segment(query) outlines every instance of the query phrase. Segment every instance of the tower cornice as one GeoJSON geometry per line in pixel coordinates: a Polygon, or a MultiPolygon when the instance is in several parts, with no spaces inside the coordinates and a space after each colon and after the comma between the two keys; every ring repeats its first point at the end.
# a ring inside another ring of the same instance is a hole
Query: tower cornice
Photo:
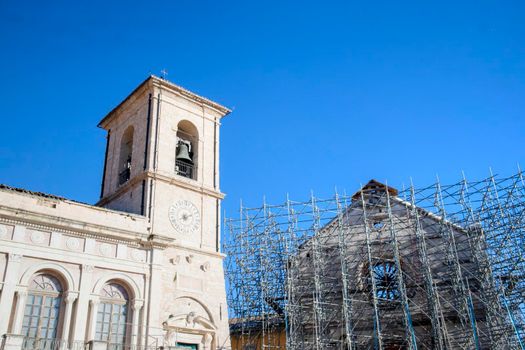
{"type": "Polygon", "coordinates": [[[98,127],[103,128],[108,124],[122,107],[130,100],[138,94],[141,89],[146,89],[154,86],[158,88],[165,89],[189,100],[206,106],[218,112],[221,116],[221,118],[231,113],[230,109],[209,99],[192,92],[167,80],[161,78],[154,75],[151,75],[140,84],[125,98],[114,108],[98,123],[98,127]]]}
{"type": "Polygon", "coordinates": [[[194,181],[185,179],[175,175],[171,176],[150,171],[146,171],[135,176],[129,181],[115,192],[100,199],[95,205],[98,206],[103,207],[108,203],[129,191],[129,189],[140,184],[144,180],[148,178],[157,180],[168,184],[173,185],[193,191],[199,194],[207,195],[221,200],[225,198],[225,194],[212,188],[206,187],[194,182],[194,181]]]}

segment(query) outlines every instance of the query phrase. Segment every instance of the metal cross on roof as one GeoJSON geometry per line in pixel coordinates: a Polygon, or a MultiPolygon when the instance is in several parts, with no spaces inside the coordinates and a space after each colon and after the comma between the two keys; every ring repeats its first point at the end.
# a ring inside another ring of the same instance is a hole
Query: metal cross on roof
{"type": "Polygon", "coordinates": [[[166,79],[167,74],[168,76],[168,71],[166,69],[162,69],[161,72],[162,78],[165,79],[166,79]]]}

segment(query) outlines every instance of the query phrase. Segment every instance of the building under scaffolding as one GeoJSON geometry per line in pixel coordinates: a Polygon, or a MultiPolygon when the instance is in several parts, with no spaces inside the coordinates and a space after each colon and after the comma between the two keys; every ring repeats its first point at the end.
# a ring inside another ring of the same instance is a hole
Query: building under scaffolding
{"type": "Polygon", "coordinates": [[[307,202],[287,201],[280,205],[265,204],[258,208],[241,208],[239,219],[227,219],[225,227],[230,230],[230,239],[226,245],[232,344],[235,349],[524,349],[525,339],[525,185],[522,172],[510,177],[491,176],[483,181],[461,181],[452,185],[435,184],[421,189],[413,187],[400,191],[372,180],[353,195],[336,195],[329,199],[310,198],[307,202]]]}

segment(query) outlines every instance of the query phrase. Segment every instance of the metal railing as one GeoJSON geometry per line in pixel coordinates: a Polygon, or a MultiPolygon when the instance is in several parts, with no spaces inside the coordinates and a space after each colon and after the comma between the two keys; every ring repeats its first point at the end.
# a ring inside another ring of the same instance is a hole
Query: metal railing
{"type": "MultiPolygon", "coordinates": [[[[140,344],[136,345],[132,345],[127,343],[121,344],[123,343],[116,343],[100,341],[96,341],[99,345],[94,346],[92,342],[88,342],[87,345],[86,350],[104,349],[105,350],[162,350],[163,348],[162,346],[152,345],[145,346],[140,344]]],[[[70,349],[73,350],[80,350],[78,349],[70,349]]]]}
{"type": "MultiPolygon", "coordinates": [[[[186,349],[188,348],[176,346],[150,345],[145,346],[143,345],[135,345],[106,342],[98,342],[103,344],[96,346],[91,342],[79,341],[74,341],[69,344],[65,341],[61,339],[55,339],[35,338],[25,337],[22,343],[21,350],[92,350],[96,349],[113,350],[167,350],[186,349]]],[[[216,350],[228,350],[225,348],[221,347],[217,347],[216,350]]],[[[2,345],[0,342],[0,349],[2,349],[2,345]]]]}
{"type": "Polygon", "coordinates": [[[122,171],[119,175],[119,185],[121,185],[127,182],[130,178],[130,168],[126,168],[126,169],[122,171]]]}
{"type": "Polygon", "coordinates": [[[116,343],[107,343],[107,345],[106,349],[109,350],[134,350],[138,348],[140,346],[131,346],[126,344],[116,343]]]}
{"type": "MultiPolygon", "coordinates": [[[[65,340],[57,339],[31,338],[27,337],[23,341],[21,350],[92,350],[94,346],[89,342],[79,341],[75,341],[68,345],[65,340]]],[[[147,347],[125,344],[105,342],[99,342],[104,344],[102,347],[98,347],[98,349],[103,348],[107,350],[155,350],[159,348],[157,346],[147,347]]]]}
{"type": "Polygon", "coordinates": [[[60,350],[66,348],[65,340],[57,339],[35,338],[26,337],[23,341],[21,350],[60,350]]]}
{"type": "Polygon", "coordinates": [[[192,164],[177,160],[176,159],[175,166],[175,172],[180,176],[186,177],[192,179],[194,179],[195,169],[194,165],[192,164]]]}
{"type": "Polygon", "coordinates": [[[70,349],[68,350],[89,350],[90,348],[89,344],[84,341],[76,340],[78,341],[73,341],[68,348],[70,349]]]}

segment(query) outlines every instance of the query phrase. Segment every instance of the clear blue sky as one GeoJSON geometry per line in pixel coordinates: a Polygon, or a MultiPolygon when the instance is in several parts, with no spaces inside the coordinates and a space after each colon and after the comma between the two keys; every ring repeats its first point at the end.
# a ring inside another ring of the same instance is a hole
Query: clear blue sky
{"type": "Polygon", "coordinates": [[[430,184],[438,173],[444,183],[458,180],[463,169],[469,178],[485,178],[491,165],[497,174],[511,174],[524,163],[525,119],[525,5],[523,1],[420,2],[364,1],[319,2],[189,1],[103,1],[0,1],[0,56],[1,92],[0,183],[48,192],[91,203],[98,199],[105,144],[104,132],[96,127],[97,122],[151,72],[157,74],[166,67],[169,80],[235,109],[224,121],[222,129],[222,190],[228,194],[224,206],[232,216],[241,197],[250,206],[259,205],[264,194],[270,202],[281,202],[287,192],[295,199],[305,199],[311,190],[323,197],[332,193],[335,186],[350,192],[369,179],[388,180],[391,185],[400,186],[412,177],[417,185],[430,184]]]}

